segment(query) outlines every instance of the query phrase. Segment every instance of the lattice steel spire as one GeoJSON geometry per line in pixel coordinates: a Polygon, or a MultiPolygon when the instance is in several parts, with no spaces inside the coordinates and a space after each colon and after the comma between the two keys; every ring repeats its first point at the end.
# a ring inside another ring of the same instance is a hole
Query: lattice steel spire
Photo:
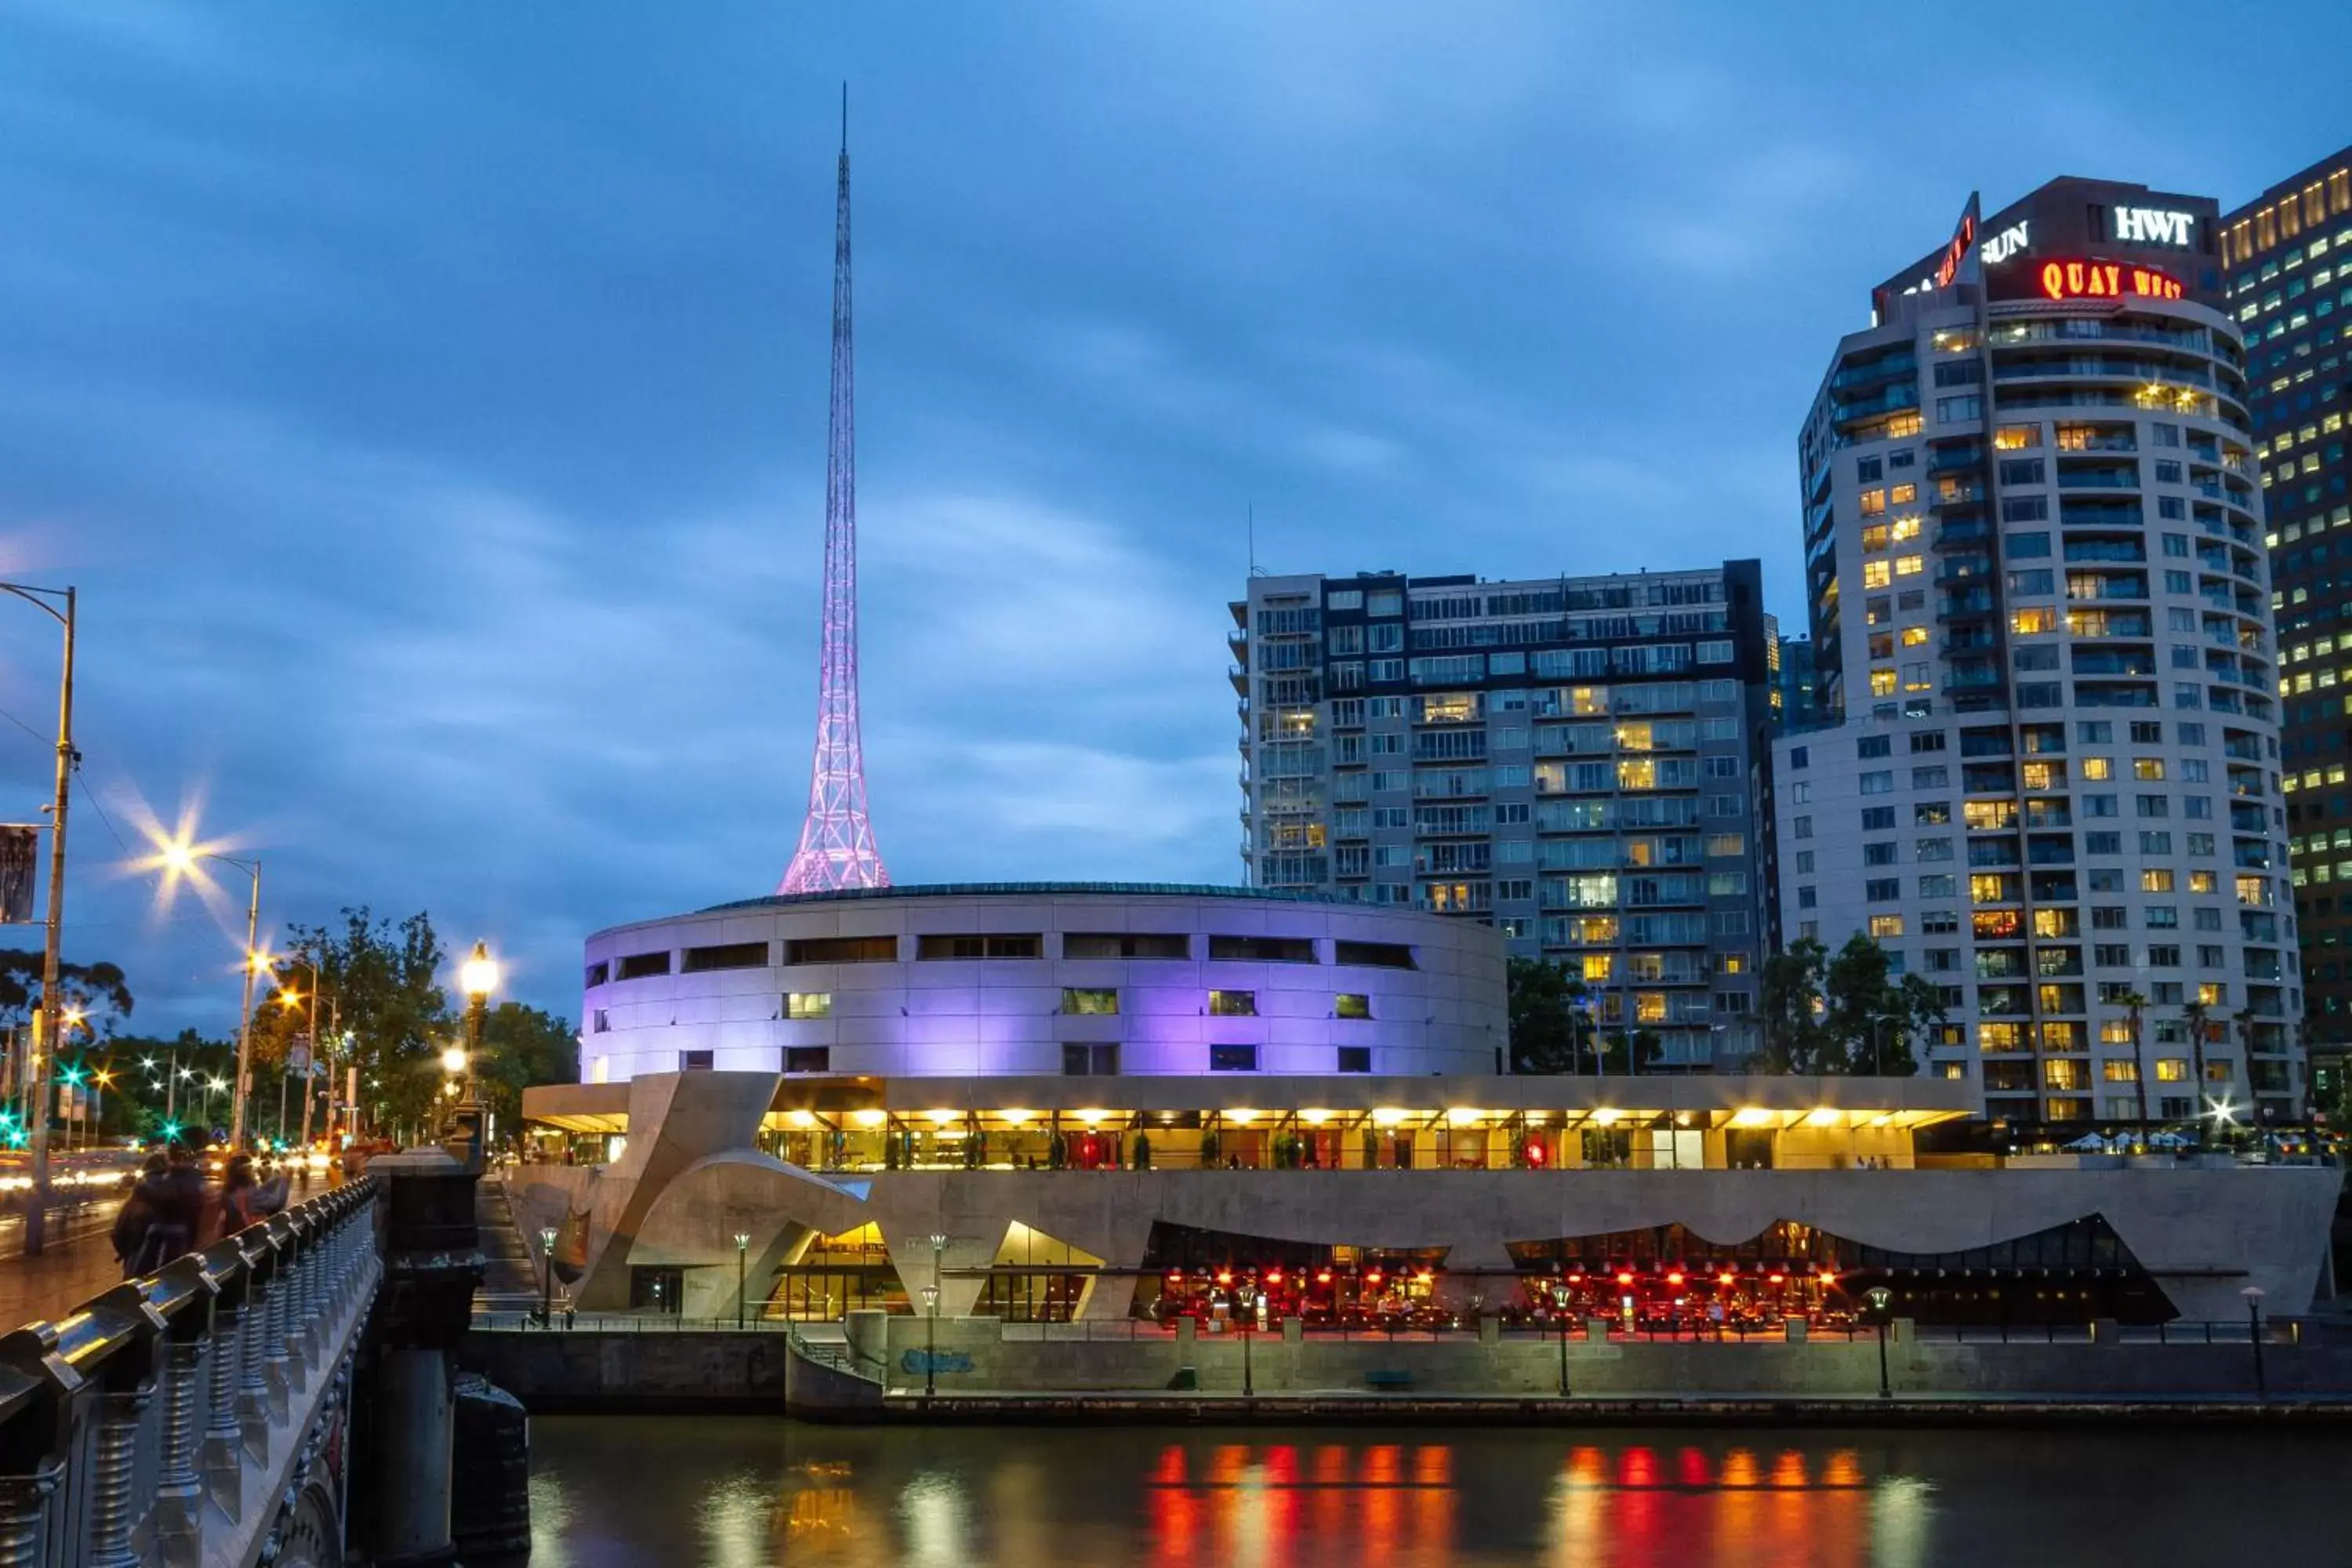
{"type": "Polygon", "coordinates": [[[850,167],[846,143],[846,89],[844,85],[842,144],[839,157],[820,678],[815,744],[808,806],[800,842],[777,891],[786,894],[889,886],[868,818],[859,727],[856,547],[854,375],[851,289],[850,167]]]}

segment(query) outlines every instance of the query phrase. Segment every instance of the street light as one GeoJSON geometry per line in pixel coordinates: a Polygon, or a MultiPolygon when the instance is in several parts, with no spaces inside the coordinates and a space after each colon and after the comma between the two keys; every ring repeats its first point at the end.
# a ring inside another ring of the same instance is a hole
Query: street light
{"type": "Polygon", "coordinates": [[[1559,1393],[1563,1399],[1570,1396],[1569,1356],[1569,1321],[1567,1291],[1556,1288],[1554,1293],[1554,1306],[1559,1330],[1559,1393]]]}
{"type": "Polygon", "coordinates": [[[546,1226],[540,1229],[539,1236],[542,1245],[543,1279],[542,1309],[541,1321],[542,1328],[551,1328],[552,1249],[559,1234],[554,1226],[546,1226]]]}
{"type": "MultiPolygon", "coordinates": [[[[319,963],[311,953],[289,955],[289,963],[299,964],[309,973],[310,990],[300,999],[308,1002],[304,1028],[305,1052],[302,1074],[304,1085],[299,1146],[307,1157],[310,1138],[312,1088],[320,1052],[317,1027],[317,1005],[322,988],[319,963]]],[[[281,1077],[280,1138],[284,1131],[283,1098],[284,1081],[281,1077]]],[[[302,1167],[307,1175],[307,1159],[302,1167]]],[[[289,1067],[292,1063],[289,1049],[289,1067]]]]}
{"type": "Polygon", "coordinates": [[[1884,1036],[1878,1026],[1886,1023],[1908,1023],[1904,1015],[1871,1015],[1873,1050],[1873,1076],[1885,1076],[1884,1036]]]}
{"type": "Polygon", "coordinates": [[[1884,1285],[1871,1288],[1864,1293],[1877,1327],[1879,1356],[1879,1397],[1884,1398],[1891,1397],[1886,1345],[1886,1331],[1892,1292],[1884,1285]]]}
{"type": "Polygon", "coordinates": [[[242,1143],[246,1133],[245,1101],[250,1078],[249,1051],[254,975],[269,966],[268,957],[258,947],[257,921],[262,868],[260,858],[240,859],[207,849],[184,837],[162,840],[151,863],[165,870],[167,881],[198,874],[203,861],[217,862],[246,873],[249,879],[248,914],[238,1026],[236,1073],[236,1092],[232,1099],[230,1142],[233,1150],[242,1143]]]}
{"type": "Polygon", "coordinates": [[[2239,1292],[2248,1306],[2250,1316],[2250,1331],[2258,1401],[2267,1402],[2267,1392],[2263,1351],[2261,1305],[2265,1294],[2262,1288],[2249,1285],[2239,1292]]]}
{"type": "MultiPolygon", "coordinates": [[[[466,1057],[478,1059],[482,1052],[488,998],[499,984],[500,969],[482,941],[477,940],[471,953],[459,968],[460,987],[467,998],[466,1016],[466,1057]]],[[[473,1113],[472,1144],[476,1162],[486,1152],[483,1142],[485,1130],[473,1076],[469,1071],[464,1079],[465,1091],[457,1107],[458,1120],[463,1123],[468,1111],[473,1113]]]]}
{"type": "Polygon", "coordinates": [[[925,1386],[924,1396],[927,1403],[934,1397],[936,1390],[936,1329],[940,1290],[937,1285],[926,1285],[919,1289],[925,1307],[927,1330],[925,1364],[925,1386]]]}
{"type": "Polygon", "coordinates": [[[746,1276],[749,1234],[738,1232],[734,1236],[739,1259],[738,1330],[745,1328],[745,1311],[747,1281],[746,1276]]]}
{"type": "MultiPolygon", "coordinates": [[[[0,590],[24,600],[58,622],[63,635],[59,708],[51,817],[50,866],[38,1010],[36,1015],[32,1058],[54,1058],[58,1033],[60,961],[68,826],[71,773],[79,756],[72,740],[73,684],[77,616],[76,590],[70,586],[58,590],[0,582],[0,590]]],[[[49,1099],[47,1083],[28,1072],[26,1085],[37,1101],[37,1113],[29,1118],[31,1189],[27,1195],[22,1246],[27,1257],[44,1251],[47,1205],[50,1194],[47,1133],[49,1099]]]]}

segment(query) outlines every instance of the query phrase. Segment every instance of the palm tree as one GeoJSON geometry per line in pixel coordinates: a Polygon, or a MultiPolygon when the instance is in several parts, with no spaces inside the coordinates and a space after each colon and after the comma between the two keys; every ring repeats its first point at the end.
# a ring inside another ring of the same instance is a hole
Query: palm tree
{"type": "Polygon", "coordinates": [[[2204,1047],[2209,1021],[2209,1009],[2201,998],[2187,1005],[2183,1009],[2183,1017],[2188,1023],[2192,1048],[2192,1109],[2196,1115],[2199,1148],[2204,1145],[2203,1085],[2205,1080],[2204,1047]]]}
{"type": "Polygon", "coordinates": [[[2134,1049],[2134,1079],[2137,1091],[2138,1117],[2144,1138],[2146,1126],[2149,1119],[2145,1064],[2141,1060],[2143,1010],[2148,1004],[2148,999],[2135,989],[2126,992],[2117,1000],[2127,1008],[2130,1037],[2134,1049]]]}

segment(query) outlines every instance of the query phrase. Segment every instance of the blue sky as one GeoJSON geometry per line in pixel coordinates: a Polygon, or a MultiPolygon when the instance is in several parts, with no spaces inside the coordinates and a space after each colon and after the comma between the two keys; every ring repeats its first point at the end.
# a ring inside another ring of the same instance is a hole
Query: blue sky
{"type": "MultiPolygon", "coordinates": [[[[491,939],[525,999],[576,1014],[579,939],[599,926],[770,890],[797,837],[813,710],[837,83],[850,79],[856,175],[866,761],[880,845],[897,879],[1238,877],[1234,707],[1223,640],[1254,504],[1260,561],[1276,570],[1594,571],[1761,555],[1773,605],[1797,625],[1793,434],[1837,335],[1864,323],[1869,284],[1939,242],[1972,186],[1993,206],[2059,173],[2126,179],[2238,201],[2352,140],[2339,80],[2281,68],[2249,93],[2241,65],[2347,58],[2352,8],[2208,5],[2001,6],[1937,14],[1928,47],[1887,6],[1320,4],[562,6],[15,0],[0,20],[0,570],[82,588],[84,798],[73,826],[68,955],[124,963],[149,1029],[234,1026],[236,917],[188,899],[159,910],[115,843],[187,809],[268,864],[265,923],[429,908],[452,945],[491,939]]],[[[46,795],[56,649],[30,610],[0,616],[1,816],[29,821],[46,795]]]]}

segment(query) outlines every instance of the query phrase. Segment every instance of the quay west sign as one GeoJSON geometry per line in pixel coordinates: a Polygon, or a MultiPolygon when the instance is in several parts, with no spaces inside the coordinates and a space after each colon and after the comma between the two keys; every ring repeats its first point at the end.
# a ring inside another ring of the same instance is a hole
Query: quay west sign
{"type": "Polygon", "coordinates": [[[2178,300],[2183,297],[2184,288],[2179,280],[2158,269],[2128,264],[2096,260],[2054,259],[2042,262],[2037,278],[2042,297],[2053,300],[2127,298],[2178,300]]]}

